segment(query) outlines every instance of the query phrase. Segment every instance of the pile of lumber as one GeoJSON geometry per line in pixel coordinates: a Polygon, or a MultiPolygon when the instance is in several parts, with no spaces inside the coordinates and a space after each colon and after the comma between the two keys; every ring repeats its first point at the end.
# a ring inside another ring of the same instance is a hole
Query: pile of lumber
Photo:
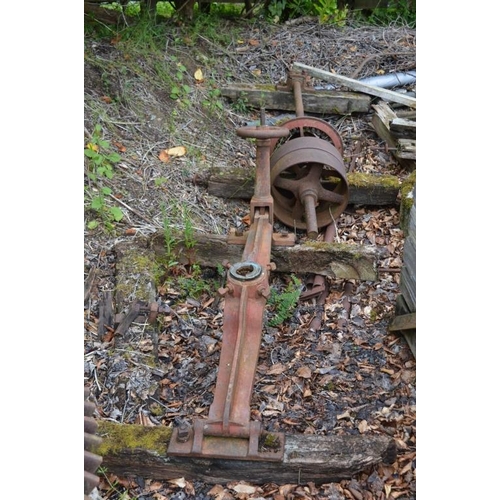
{"type": "Polygon", "coordinates": [[[378,134],[387,144],[393,155],[403,168],[411,172],[416,169],[416,111],[412,110],[394,111],[387,102],[381,101],[379,103],[372,106],[375,111],[372,121],[372,124],[378,134]]]}

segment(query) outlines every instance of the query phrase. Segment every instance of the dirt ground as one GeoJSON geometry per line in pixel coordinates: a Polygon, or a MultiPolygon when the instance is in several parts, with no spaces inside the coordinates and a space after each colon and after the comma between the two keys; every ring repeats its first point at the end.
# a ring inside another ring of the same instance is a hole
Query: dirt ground
{"type": "MultiPolygon", "coordinates": [[[[236,135],[235,129],[259,120],[259,111],[220,97],[216,90],[230,83],[283,83],[294,61],[354,78],[415,69],[416,32],[408,27],[330,26],[311,20],[280,26],[259,21],[223,20],[219,30],[230,34],[223,45],[202,31],[196,34],[174,23],[167,31],[161,72],[157,61],[127,50],[127,45],[117,37],[85,39],[85,144],[90,143],[96,123],[102,126],[103,136],[120,156],[113,178],[106,181],[114,196],[110,199],[125,215],[110,232],[101,224],[90,230],[87,223],[98,218],[87,201],[85,209],[84,277],[88,290],[84,305],[84,379],[96,407],[95,418],[125,424],[175,426],[188,419],[207,416],[214,388],[220,350],[223,304],[216,292],[224,280],[215,269],[204,269],[195,277],[193,268],[178,265],[174,277],[166,271],[157,275],[151,294],[170,308],[157,325],[134,321],[123,337],[99,331],[103,304],[110,293],[116,301],[118,248],[165,231],[165,224],[185,232],[187,212],[196,232],[223,235],[247,221],[249,201],[211,196],[204,181],[211,167],[230,168],[235,165],[254,168],[255,147],[236,135]],[[190,89],[178,99],[172,99],[172,87],[160,81],[162,76],[179,74],[179,80],[190,89]],[[183,155],[164,157],[164,152],[175,147],[185,147],[183,155]],[[193,278],[202,276],[206,287],[195,291],[193,278]],[[203,72],[203,82],[195,76],[197,69],[203,72]]],[[[387,332],[398,294],[404,242],[398,201],[394,206],[348,206],[337,221],[337,240],[352,245],[372,245],[385,249],[385,257],[378,262],[379,276],[377,281],[349,280],[353,290],[346,304],[346,281],[328,278],[329,294],[321,314],[321,328],[312,332],[309,326],[319,307],[314,301],[299,302],[285,322],[274,326],[272,309],[266,310],[262,345],[252,404],[252,414],[268,430],[322,435],[375,433],[393,436],[399,449],[394,464],[380,464],[349,479],[327,484],[253,484],[250,477],[244,494],[236,483],[214,485],[187,478],[163,482],[150,478],[121,478],[103,470],[95,499],[207,499],[260,498],[281,500],[294,498],[375,500],[416,499],[416,361],[403,337],[387,332]]],[[[372,112],[362,114],[321,116],[339,131],[344,147],[344,162],[355,172],[396,175],[402,183],[408,176],[371,126],[372,112]]],[[[292,277],[276,272],[271,277],[272,288],[283,295],[292,277]]],[[[115,312],[123,313],[136,298],[133,287],[115,312]]],[[[284,116],[281,111],[266,110],[268,119],[284,116]]],[[[305,285],[307,277],[298,272],[294,275],[305,285]]],[[[96,187],[86,175],[85,184],[91,190],[96,187]]],[[[131,272],[130,281],[141,281],[131,272]]]]}

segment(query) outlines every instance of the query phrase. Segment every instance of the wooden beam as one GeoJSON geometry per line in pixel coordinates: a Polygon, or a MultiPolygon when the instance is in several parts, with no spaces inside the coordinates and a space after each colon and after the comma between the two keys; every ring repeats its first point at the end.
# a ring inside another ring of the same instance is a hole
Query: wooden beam
{"type": "MultiPolygon", "coordinates": [[[[398,205],[397,198],[400,188],[400,184],[397,176],[389,175],[374,175],[352,172],[345,174],[349,185],[349,205],[382,206],[398,205]]],[[[207,182],[207,190],[210,195],[226,198],[234,198],[250,200],[254,193],[254,171],[249,169],[213,167],[210,171],[207,182]]]]}
{"type": "Polygon", "coordinates": [[[397,150],[394,155],[399,159],[403,159],[416,160],[416,140],[412,139],[398,139],[397,144],[397,150]]]}
{"type": "Polygon", "coordinates": [[[281,462],[235,460],[168,456],[167,451],[172,429],[162,426],[150,427],[99,421],[98,433],[104,440],[96,452],[103,457],[102,467],[119,476],[137,476],[157,480],[167,480],[182,477],[191,480],[199,480],[209,484],[223,484],[231,481],[248,480],[255,484],[276,483],[332,482],[348,478],[379,463],[392,464],[397,458],[397,449],[394,440],[386,435],[341,435],[329,436],[307,435],[286,435],[284,458],[281,462]]]}
{"type": "MultiPolygon", "coordinates": [[[[371,100],[368,96],[356,93],[349,92],[329,91],[308,91],[304,90],[301,95],[305,113],[320,114],[334,114],[347,115],[356,112],[367,112],[370,110],[371,100]]],[[[273,86],[267,85],[255,85],[239,84],[237,85],[231,85],[221,88],[222,95],[234,101],[240,99],[247,105],[251,107],[295,112],[296,109],[293,91],[276,90],[273,86]]]]}
{"type": "Polygon", "coordinates": [[[390,121],[390,130],[393,136],[399,138],[412,139],[416,139],[416,121],[406,119],[397,117],[390,121]]]}
{"type": "MultiPolygon", "coordinates": [[[[271,253],[271,259],[276,265],[276,272],[307,274],[305,273],[319,274],[338,279],[355,279],[373,281],[378,280],[377,264],[379,260],[387,256],[387,250],[383,247],[337,243],[328,243],[312,241],[292,246],[273,246],[271,253]]],[[[217,268],[225,260],[234,263],[241,261],[243,250],[243,244],[228,244],[228,236],[211,234],[196,233],[192,236],[195,242],[194,247],[187,250],[180,242],[176,248],[176,258],[181,263],[188,262],[188,255],[190,260],[203,267],[217,268]]],[[[164,235],[161,231],[151,237],[151,246],[159,257],[165,256],[164,235]]],[[[177,240],[182,241],[182,234],[177,240]]],[[[117,245],[123,245],[128,242],[124,242],[117,245]]]]}
{"type": "MultiPolygon", "coordinates": [[[[392,133],[390,126],[391,123],[398,118],[396,114],[387,103],[381,102],[372,106],[375,111],[375,113],[372,118],[372,124],[379,137],[385,141],[389,147],[389,148],[393,150],[393,154],[402,167],[411,172],[416,169],[416,158],[406,157],[400,145],[400,141],[406,141],[403,139],[397,139],[392,133]]],[[[416,149],[416,143],[414,140],[415,147],[416,149]]]]}
{"type": "Polygon", "coordinates": [[[387,101],[396,102],[416,109],[416,98],[406,96],[400,93],[371,85],[343,76],[315,68],[301,63],[295,62],[293,66],[300,70],[304,70],[312,76],[322,79],[326,81],[336,83],[347,87],[359,92],[361,92],[379,97],[387,101]]]}
{"type": "Polygon", "coordinates": [[[411,313],[402,315],[398,316],[395,316],[389,326],[389,331],[400,331],[414,329],[416,328],[416,313],[411,313]]]}

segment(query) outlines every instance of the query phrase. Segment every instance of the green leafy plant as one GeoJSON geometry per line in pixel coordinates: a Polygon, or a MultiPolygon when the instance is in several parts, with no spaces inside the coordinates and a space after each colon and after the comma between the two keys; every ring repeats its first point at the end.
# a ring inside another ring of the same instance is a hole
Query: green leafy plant
{"type": "Polygon", "coordinates": [[[178,240],[174,234],[174,233],[170,219],[165,212],[165,207],[162,207],[163,213],[163,235],[165,250],[165,256],[166,260],[165,262],[167,270],[173,267],[178,265],[178,261],[175,253],[175,249],[178,243],[178,240]]]}
{"type": "Polygon", "coordinates": [[[203,108],[207,110],[209,113],[216,114],[224,109],[221,99],[222,94],[220,88],[212,88],[208,90],[207,97],[203,99],[202,104],[203,108]]]}
{"type": "Polygon", "coordinates": [[[276,289],[272,288],[268,301],[268,304],[273,312],[273,316],[268,322],[269,326],[275,327],[281,324],[292,316],[298,303],[301,292],[301,281],[292,273],[291,278],[284,291],[278,292],[276,289]]]}
{"type": "Polygon", "coordinates": [[[282,18],[285,8],[286,4],[286,0],[272,0],[269,4],[267,8],[270,19],[275,23],[279,23],[282,18]]]}
{"type": "Polygon", "coordinates": [[[100,5],[102,8],[115,11],[126,15],[132,17],[141,15],[141,1],[133,1],[133,0],[124,5],[118,2],[102,3],[100,5]]]}
{"type": "Polygon", "coordinates": [[[203,279],[200,266],[195,264],[191,266],[189,274],[185,276],[179,276],[176,280],[176,284],[179,288],[182,294],[186,297],[190,297],[196,299],[200,298],[204,294],[208,294],[212,292],[212,287],[210,283],[203,279]]]}
{"type": "Polygon", "coordinates": [[[240,96],[235,100],[233,101],[232,106],[233,110],[238,113],[243,114],[245,114],[249,112],[249,108],[247,94],[243,91],[240,96]]]}
{"type": "Polygon", "coordinates": [[[169,18],[173,16],[175,12],[175,9],[171,2],[165,1],[158,1],[156,5],[156,14],[161,17],[164,17],[169,18]]]}
{"type": "MultiPolygon", "coordinates": [[[[170,98],[174,100],[179,100],[188,106],[191,104],[190,100],[186,98],[192,90],[190,86],[184,83],[183,82],[184,77],[187,73],[187,69],[181,62],[176,62],[176,70],[173,77],[174,81],[171,88],[170,94],[170,98]]],[[[175,62],[177,58],[171,57],[172,61],[175,62]]]]}
{"type": "Polygon", "coordinates": [[[179,255],[179,249],[182,245],[185,250],[184,259],[184,265],[191,266],[195,264],[195,249],[196,241],[194,233],[194,228],[191,214],[189,208],[184,204],[171,206],[171,211],[174,216],[179,215],[184,227],[182,233],[175,231],[171,219],[166,213],[165,207],[162,207],[163,215],[163,233],[167,268],[171,268],[179,265],[181,255],[179,255]]]}
{"type": "Polygon", "coordinates": [[[364,20],[366,23],[378,26],[383,26],[391,24],[396,25],[405,25],[416,29],[416,12],[415,3],[410,0],[390,0],[387,5],[387,7],[381,8],[375,8],[364,20]]]}
{"type": "MultiPolygon", "coordinates": [[[[112,190],[104,184],[106,179],[111,180],[114,176],[114,165],[121,160],[121,155],[111,150],[110,142],[102,138],[102,128],[98,123],[94,129],[91,139],[86,145],[84,150],[84,154],[87,160],[87,168],[86,173],[91,185],[85,188],[86,197],[90,202],[90,207],[94,212],[98,214],[98,218],[103,222],[107,229],[114,229],[114,222],[119,222],[123,217],[123,212],[119,207],[110,205],[108,200],[112,195],[112,190]]],[[[90,229],[95,229],[99,224],[99,219],[93,219],[86,225],[90,229]]]]}
{"type": "Polygon", "coordinates": [[[314,10],[319,19],[320,23],[331,23],[342,24],[346,21],[348,13],[348,8],[347,6],[341,9],[338,6],[337,0],[318,0],[314,2],[314,10]]]}

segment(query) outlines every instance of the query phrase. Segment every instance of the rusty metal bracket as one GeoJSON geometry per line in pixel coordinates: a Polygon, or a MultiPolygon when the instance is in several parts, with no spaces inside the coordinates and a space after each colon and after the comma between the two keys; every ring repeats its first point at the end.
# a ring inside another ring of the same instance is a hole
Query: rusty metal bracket
{"type": "Polygon", "coordinates": [[[275,85],[276,90],[287,91],[294,91],[297,83],[300,85],[300,89],[304,91],[310,92],[315,90],[311,83],[312,81],[311,75],[302,70],[291,69],[288,73],[285,83],[275,85]]]}
{"type": "MultiPolygon", "coordinates": [[[[294,246],[297,242],[296,236],[292,233],[285,232],[277,233],[276,232],[272,234],[272,246],[294,246]]],[[[231,229],[228,235],[227,240],[228,244],[240,245],[245,246],[249,234],[249,232],[238,233],[236,229],[231,229]]]]}
{"type": "Polygon", "coordinates": [[[326,290],[325,281],[325,277],[321,275],[315,275],[309,277],[306,281],[306,288],[300,295],[299,300],[303,301],[307,301],[312,299],[317,298],[326,290]]]}
{"type": "Polygon", "coordinates": [[[279,90],[292,91],[294,95],[294,100],[296,111],[296,115],[300,117],[304,116],[304,110],[302,96],[302,91],[314,91],[314,90],[311,84],[311,77],[303,71],[291,70],[288,75],[287,80],[284,86],[277,85],[275,89],[279,90]]]}

